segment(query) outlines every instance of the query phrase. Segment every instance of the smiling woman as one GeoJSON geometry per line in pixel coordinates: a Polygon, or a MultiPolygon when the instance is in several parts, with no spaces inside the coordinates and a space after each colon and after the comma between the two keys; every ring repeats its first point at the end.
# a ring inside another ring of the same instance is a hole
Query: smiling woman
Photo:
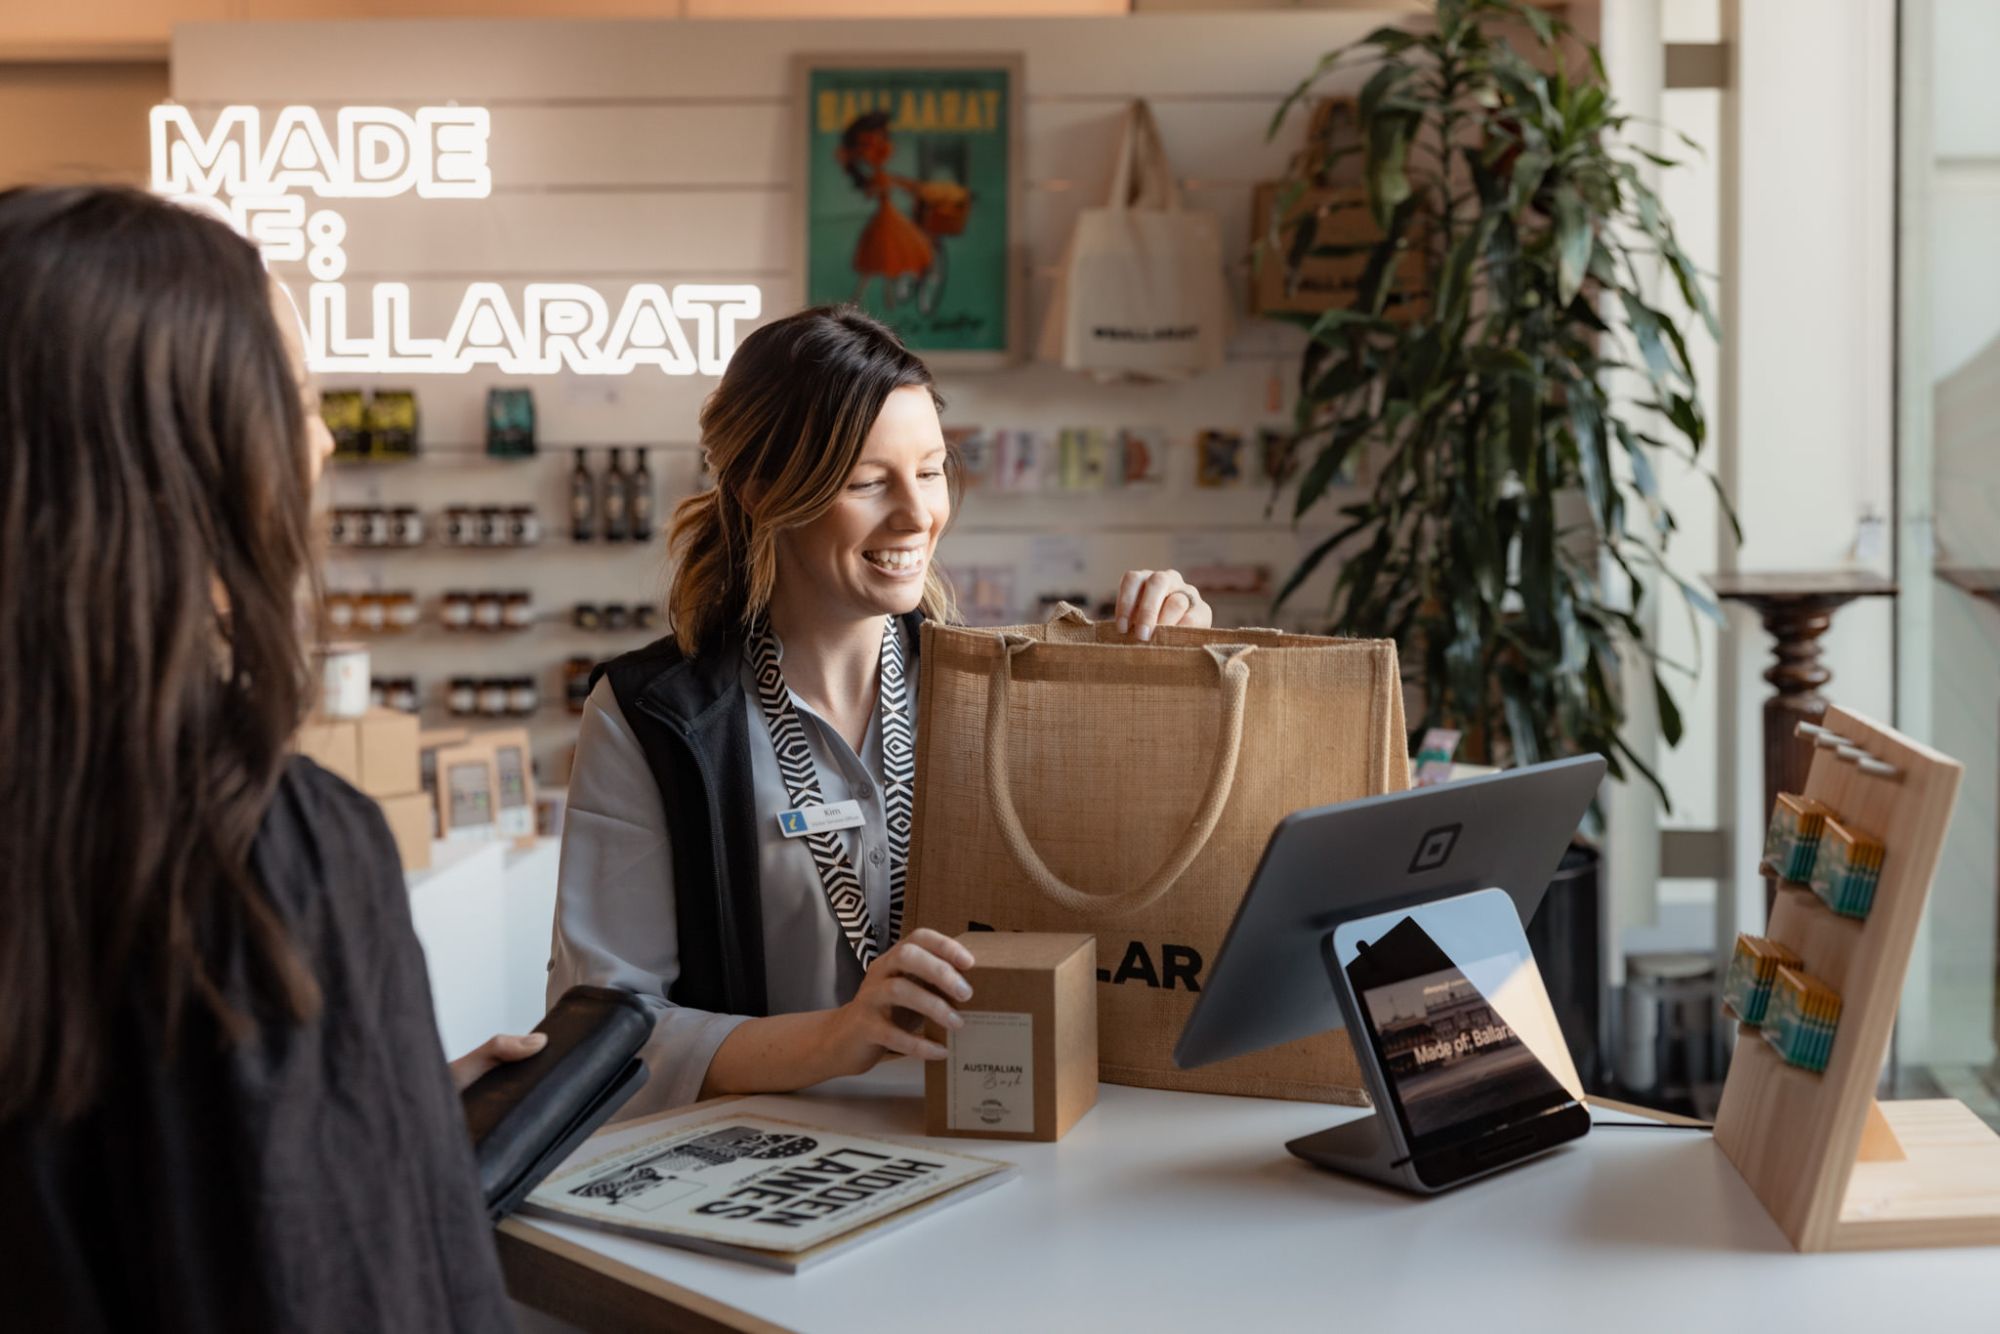
{"type": "MultiPolygon", "coordinates": [[[[635,991],[656,1010],[648,1086],[623,1109],[627,1117],[719,1093],[788,1090],[869,1068],[888,1053],[940,1059],[945,1049],[918,1033],[923,1017],[955,1030],[973,956],[960,945],[926,929],[899,940],[914,771],[916,660],[922,619],[954,619],[950,590],[933,559],[958,502],[957,467],[939,424],[940,401],[930,371],[884,326],[855,309],[825,307],[794,314],[746,337],[701,417],[702,441],[716,484],[676,509],[670,541],[677,564],[668,602],[671,636],[601,668],[582,722],[564,839],[549,997],[581,983],[635,991]]],[[[1119,615],[1142,638],[1157,624],[1209,624],[1209,607],[1172,571],[1135,571],[1121,585],[1119,615]]]]}

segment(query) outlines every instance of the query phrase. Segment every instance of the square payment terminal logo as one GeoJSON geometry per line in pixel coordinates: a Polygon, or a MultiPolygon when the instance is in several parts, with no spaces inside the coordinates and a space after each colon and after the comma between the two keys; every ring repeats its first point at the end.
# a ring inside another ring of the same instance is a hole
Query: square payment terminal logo
{"type": "Polygon", "coordinates": [[[1462,828],[1462,824],[1453,824],[1432,829],[1423,835],[1409,868],[1409,875],[1439,869],[1447,862],[1462,828]]]}

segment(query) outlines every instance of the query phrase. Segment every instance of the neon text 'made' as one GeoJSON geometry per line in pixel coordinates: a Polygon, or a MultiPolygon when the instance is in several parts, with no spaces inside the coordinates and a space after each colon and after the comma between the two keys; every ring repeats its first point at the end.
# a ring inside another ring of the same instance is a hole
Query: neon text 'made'
{"type": "Polygon", "coordinates": [[[418,313],[408,283],[376,280],[357,294],[346,281],[348,222],[333,207],[308,207],[308,200],[379,199],[409,194],[436,201],[486,201],[492,194],[489,111],[476,107],[339,107],[330,126],[316,107],[290,106],[276,111],[267,128],[259,107],[225,106],[204,133],[187,107],[163,104],[151,114],[152,189],[220,217],[258,246],[268,264],[304,264],[311,280],[302,310],[309,361],[318,372],[460,373],[488,365],[508,374],[625,374],[647,365],[669,375],[720,375],[736,347],[738,326],[761,315],[761,291],[752,284],[633,284],[613,300],[595,287],[578,283],[526,283],[516,295],[501,282],[470,282],[429,334],[416,332],[418,313]]]}

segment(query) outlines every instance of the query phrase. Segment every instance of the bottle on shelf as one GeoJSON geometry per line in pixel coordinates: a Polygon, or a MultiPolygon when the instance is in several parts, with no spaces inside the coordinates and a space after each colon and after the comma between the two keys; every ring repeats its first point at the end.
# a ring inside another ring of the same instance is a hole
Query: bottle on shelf
{"type": "Polygon", "coordinates": [[[597,510],[596,488],[587,464],[586,451],[578,448],[570,479],[570,508],[573,539],[580,542],[592,541],[596,536],[597,510]]]}
{"type": "Polygon", "coordinates": [[[607,468],[603,474],[600,501],[603,540],[609,542],[621,542],[627,539],[629,531],[628,478],[621,465],[619,449],[611,449],[607,468]]]}
{"type": "Polygon", "coordinates": [[[639,448],[636,452],[636,465],[629,477],[629,501],[628,505],[630,540],[637,542],[647,542],[653,538],[655,530],[655,504],[654,481],[647,463],[647,451],[639,448]]]}

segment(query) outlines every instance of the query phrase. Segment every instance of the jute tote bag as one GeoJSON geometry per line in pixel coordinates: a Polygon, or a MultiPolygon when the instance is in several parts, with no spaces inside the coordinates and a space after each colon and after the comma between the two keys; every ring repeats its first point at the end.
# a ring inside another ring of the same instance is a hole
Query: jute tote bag
{"type": "Polygon", "coordinates": [[[1221,365],[1231,318],[1219,226],[1214,214],[1183,209],[1180,191],[1146,103],[1134,102],[1128,113],[1106,206],[1084,210],[1075,225],[1038,350],[1043,359],[1104,378],[1178,379],[1221,365]]]}
{"type": "Polygon", "coordinates": [[[1160,629],[1151,644],[1140,644],[1066,606],[1046,625],[971,630],[929,622],[923,627],[914,823],[907,878],[911,923],[954,935],[972,929],[1091,932],[1097,936],[1100,1077],[1110,1082],[1173,1089],[1359,1104],[1362,1081],[1347,1036],[1339,1031],[1190,1072],[1176,1069],[1170,1055],[1275,823],[1294,810],[1408,787],[1408,761],[1397,659],[1393,642],[1331,639],[1261,630],[1160,629]]]}

